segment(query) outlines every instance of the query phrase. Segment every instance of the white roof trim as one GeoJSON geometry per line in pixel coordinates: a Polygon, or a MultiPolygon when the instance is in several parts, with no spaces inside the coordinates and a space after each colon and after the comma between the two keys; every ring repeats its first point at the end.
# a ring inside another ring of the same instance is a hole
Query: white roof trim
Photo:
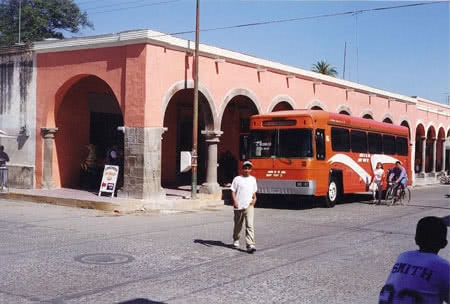
{"type": "Polygon", "coordinates": [[[422,105],[418,105],[416,106],[417,110],[418,110],[427,112],[437,114],[444,116],[450,117],[450,111],[445,111],[443,110],[439,111],[439,109],[429,107],[422,105]]]}
{"type": "MultiPolygon", "coordinates": [[[[195,51],[195,42],[179,38],[155,31],[149,30],[137,30],[103,35],[67,39],[61,40],[54,40],[35,42],[33,46],[33,50],[38,53],[43,53],[85,49],[116,46],[141,43],[148,43],[187,50],[195,51]]],[[[299,76],[299,77],[308,78],[325,82],[331,85],[336,85],[345,88],[351,88],[358,91],[394,99],[411,104],[416,104],[417,100],[414,98],[382,90],[352,82],[294,67],[259,58],[228,50],[204,44],[199,44],[199,50],[205,56],[211,56],[215,58],[219,57],[224,58],[228,61],[233,61],[243,62],[253,66],[258,66],[299,76]]]]}

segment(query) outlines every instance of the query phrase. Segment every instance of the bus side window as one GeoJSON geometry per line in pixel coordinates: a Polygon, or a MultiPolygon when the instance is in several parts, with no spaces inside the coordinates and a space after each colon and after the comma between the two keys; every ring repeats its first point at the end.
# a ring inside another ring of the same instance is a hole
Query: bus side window
{"type": "Polygon", "coordinates": [[[316,149],[316,158],[319,160],[324,160],[325,158],[325,138],[324,129],[316,129],[315,135],[316,149]]]}

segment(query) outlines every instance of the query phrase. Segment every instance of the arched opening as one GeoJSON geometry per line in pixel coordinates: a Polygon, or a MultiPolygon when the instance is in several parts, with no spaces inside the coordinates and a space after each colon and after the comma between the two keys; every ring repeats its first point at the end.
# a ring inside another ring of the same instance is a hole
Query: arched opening
{"type": "Polygon", "coordinates": [[[433,169],[433,165],[434,153],[433,155],[434,147],[434,142],[436,139],[436,132],[434,127],[430,126],[427,132],[426,139],[426,149],[425,156],[426,154],[425,165],[425,172],[431,172],[433,169]]]}
{"type": "MultiPolygon", "coordinates": [[[[123,155],[124,136],[122,132],[117,130],[118,126],[123,126],[124,122],[120,106],[110,86],[103,80],[95,76],[87,76],[77,81],[68,89],[61,102],[56,114],[56,125],[58,132],[55,141],[58,165],[55,175],[59,174],[59,178],[61,187],[71,188],[98,189],[101,180],[101,176],[106,159],[106,151],[114,145],[118,146],[119,158],[123,155]]],[[[123,167],[121,164],[118,188],[123,185],[123,167]]]]}
{"type": "Polygon", "coordinates": [[[323,112],[323,110],[319,105],[318,107],[317,105],[310,108],[312,110],[322,110],[323,112]]]}
{"type": "MultiPolygon", "coordinates": [[[[164,116],[164,127],[168,129],[163,135],[162,145],[161,168],[161,182],[163,187],[173,188],[184,185],[190,185],[192,180],[192,170],[184,172],[180,169],[180,158],[182,150],[192,152],[193,134],[193,111],[194,89],[181,89],[174,94],[169,101],[164,116]]],[[[213,122],[212,113],[207,100],[200,90],[198,98],[198,110],[197,157],[197,184],[199,185],[205,182],[207,163],[207,148],[204,136],[201,133],[202,130],[213,130],[213,122]]]]}
{"type": "Polygon", "coordinates": [[[444,170],[443,166],[444,166],[444,147],[446,138],[445,136],[445,132],[444,128],[440,127],[438,131],[437,141],[436,146],[436,172],[439,172],[444,170]]]}
{"type": "Polygon", "coordinates": [[[218,176],[218,180],[221,185],[231,183],[231,179],[238,173],[238,165],[240,160],[244,160],[248,157],[245,153],[246,149],[245,144],[249,133],[250,121],[250,116],[253,115],[258,114],[258,110],[254,103],[249,97],[242,95],[237,95],[230,100],[226,106],[223,113],[221,123],[221,129],[223,133],[220,139],[218,150],[219,159],[218,176]]]}
{"type": "Polygon", "coordinates": [[[348,111],[342,110],[338,113],[341,114],[350,116],[350,113],[346,112],[348,111]]]}
{"type": "Polygon", "coordinates": [[[368,114],[365,114],[365,116],[364,114],[362,118],[366,119],[370,119],[373,120],[373,119],[372,115],[368,114]]]}
{"type": "Polygon", "coordinates": [[[416,139],[415,146],[415,173],[420,173],[423,169],[422,170],[423,160],[423,152],[424,154],[423,147],[423,142],[425,138],[425,130],[424,125],[420,124],[416,127],[416,131],[415,138],[416,139]]]}
{"type": "Polygon", "coordinates": [[[293,107],[288,102],[284,101],[283,101],[279,103],[273,108],[272,112],[282,111],[287,110],[293,110],[293,107]]]}
{"type": "Polygon", "coordinates": [[[392,122],[391,118],[387,117],[383,119],[383,122],[386,123],[393,124],[393,120],[392,122]]]}
{"type": "Polygon", "coordinates": [[[449,176],[450,174],[450,131],[449,129],[446,136],[445,151],[445,160],[446,158],[445,165],[445,170],[449,176]]]}
{"type": "Polygon", "coordinates": [[[409,124],[405,119],[404,121],[402,121],[400,125],[408,128],[408,136],[411,141],[411,132],[409,124]]]}

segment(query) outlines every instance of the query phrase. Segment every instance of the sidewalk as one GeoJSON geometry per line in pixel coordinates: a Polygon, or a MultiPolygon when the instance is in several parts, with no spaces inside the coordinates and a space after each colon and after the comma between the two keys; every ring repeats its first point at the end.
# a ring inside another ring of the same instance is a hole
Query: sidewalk
{"type": "Polygon", "coordinates": [[[221,194],[214,195],[204,194],[198,194],[198,198],[194,200],[190,199],[191,194],[190,191],[179,189],[163,189],[167,192],[165,200],[155,201],[123,198],[117,197],[98,196],[97,192],[64,188],[48,190],[44,189],[14,189],[10,188],[8,192],[0,192],[0,199],[20,200],[79,208],[94,209],[107,211],[124,213],[136,211],[159,210],[190,210],[219,207],[224,205],[224,201],[221,194]]]}

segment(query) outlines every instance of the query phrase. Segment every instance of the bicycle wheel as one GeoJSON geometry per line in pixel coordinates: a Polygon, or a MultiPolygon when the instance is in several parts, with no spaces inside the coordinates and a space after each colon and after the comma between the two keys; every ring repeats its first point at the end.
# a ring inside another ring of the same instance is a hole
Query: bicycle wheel
{"type": "Polygon", "coordinates": [[[394,186],[393,188],[392,186],[387,189],[385,198],[386,202],[386,205],[391,206],[395,203],[394,186]]]}

